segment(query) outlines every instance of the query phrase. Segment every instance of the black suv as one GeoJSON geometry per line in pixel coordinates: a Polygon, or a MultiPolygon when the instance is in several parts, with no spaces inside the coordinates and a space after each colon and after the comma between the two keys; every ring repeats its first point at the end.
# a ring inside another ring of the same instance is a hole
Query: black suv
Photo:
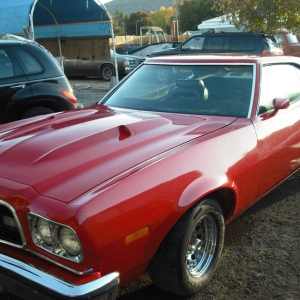
{"type": "Polygon", "coordinates": [[[261,33],[239,32],[223,32],[219,33],[211,32],[195,35],[191,37],[177,47],[159,51],[153,52],[150,57],[166,55],[190,54],[221,53],[236,53],[257,54],[261,54],[284,55],[281,47],[274,35],[261,33]]]}
{"type": "Polygon", "coordinates": [[[78,104],[72,88],[61,67],[56,59],[44,47],[33,41],[10,35],[0,38],[0,124],[31,117],[65,110],[76,109],[78,104]]]}

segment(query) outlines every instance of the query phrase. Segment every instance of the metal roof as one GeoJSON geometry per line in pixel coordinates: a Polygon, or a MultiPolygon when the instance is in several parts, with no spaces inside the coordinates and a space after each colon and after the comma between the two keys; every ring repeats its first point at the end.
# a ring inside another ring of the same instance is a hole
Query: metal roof
{"type": "Polygon", "coordinates": [[[60,36],[72,37],[89,36],[111,36],[109,25],[110,19],[99,0],[12,0],[0,0],[0,36],[7,34],[23,35],[23,27],[30,28],[33,32],[35,38],[49,38],[57,36],[57,28],[59,28],[60,36]]]}

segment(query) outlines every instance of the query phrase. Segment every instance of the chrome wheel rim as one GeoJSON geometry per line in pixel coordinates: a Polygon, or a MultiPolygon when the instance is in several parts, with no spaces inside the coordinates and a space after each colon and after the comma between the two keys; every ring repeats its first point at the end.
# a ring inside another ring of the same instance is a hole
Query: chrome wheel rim
{"type": "Polygon", "coordinates": [[[110,79],[112,76],[112,70],[108,67],[107,66],[104,70],[103,74],[104,74],[105,79],[110,79]]]}
{"type": "Polygon", "coordinates": [[[203,275],[207,270],[212,262],[213,256],[215,252],[217,240],[217,230],[216,223],[213,217],[209,215],[204,215],[199,221],[194,228],[192,233],[188,242],[186,256],[186,265],[189,272],[193,277],[199,277],[203,275]]]}

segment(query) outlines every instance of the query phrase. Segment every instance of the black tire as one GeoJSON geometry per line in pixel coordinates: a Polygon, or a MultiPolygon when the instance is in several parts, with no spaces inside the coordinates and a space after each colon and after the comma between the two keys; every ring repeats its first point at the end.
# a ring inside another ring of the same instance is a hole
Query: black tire
{"type": "Polygon", "coordinates": [[[185,296],[190,296],[198,292],[207,285],[213,274],[216,268],[221,255],[224,242],[225,227],[223,214],[220,206],[215,200],[207,199],[202,201],[184,214],[175,225],[164,240],[151,262],[148,269],[150,277],[155,285],[162,289],[175,294],[185,296]]]}
{"type": "Polygon", "coordinates": [[[49,108],[45,107],[34,107],[28,110],[22,115],[22,119],[24,119],[37,116],[40,115],[42,115],[54,113],[54,111],[49,108]]]}
{"type": "Polygon", "coordinates": [[[101,66],[100,73],[100,75],[104,81],[110,81],[112,76],[113,76],[113,66],[108,64],[104,64],[106,65],[101,66]]]}

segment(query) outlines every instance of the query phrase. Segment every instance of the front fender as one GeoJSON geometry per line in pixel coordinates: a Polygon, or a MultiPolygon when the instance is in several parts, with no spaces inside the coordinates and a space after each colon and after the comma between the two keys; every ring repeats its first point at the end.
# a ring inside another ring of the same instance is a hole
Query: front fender
{"type": "Polygon", "coordinates": [[[185,207],[190,206],[199,201],[199,199],[203,198],[207,195],[213,193],[219,189],[224,188],[234,189],[235,185],[233,182],[229,182],[227,177],[224,174],[219,176],[209,177],[202,177],[198,178],[189,185],[185,190],[181,196],[178,203],[179,207],[185,207]]]}

